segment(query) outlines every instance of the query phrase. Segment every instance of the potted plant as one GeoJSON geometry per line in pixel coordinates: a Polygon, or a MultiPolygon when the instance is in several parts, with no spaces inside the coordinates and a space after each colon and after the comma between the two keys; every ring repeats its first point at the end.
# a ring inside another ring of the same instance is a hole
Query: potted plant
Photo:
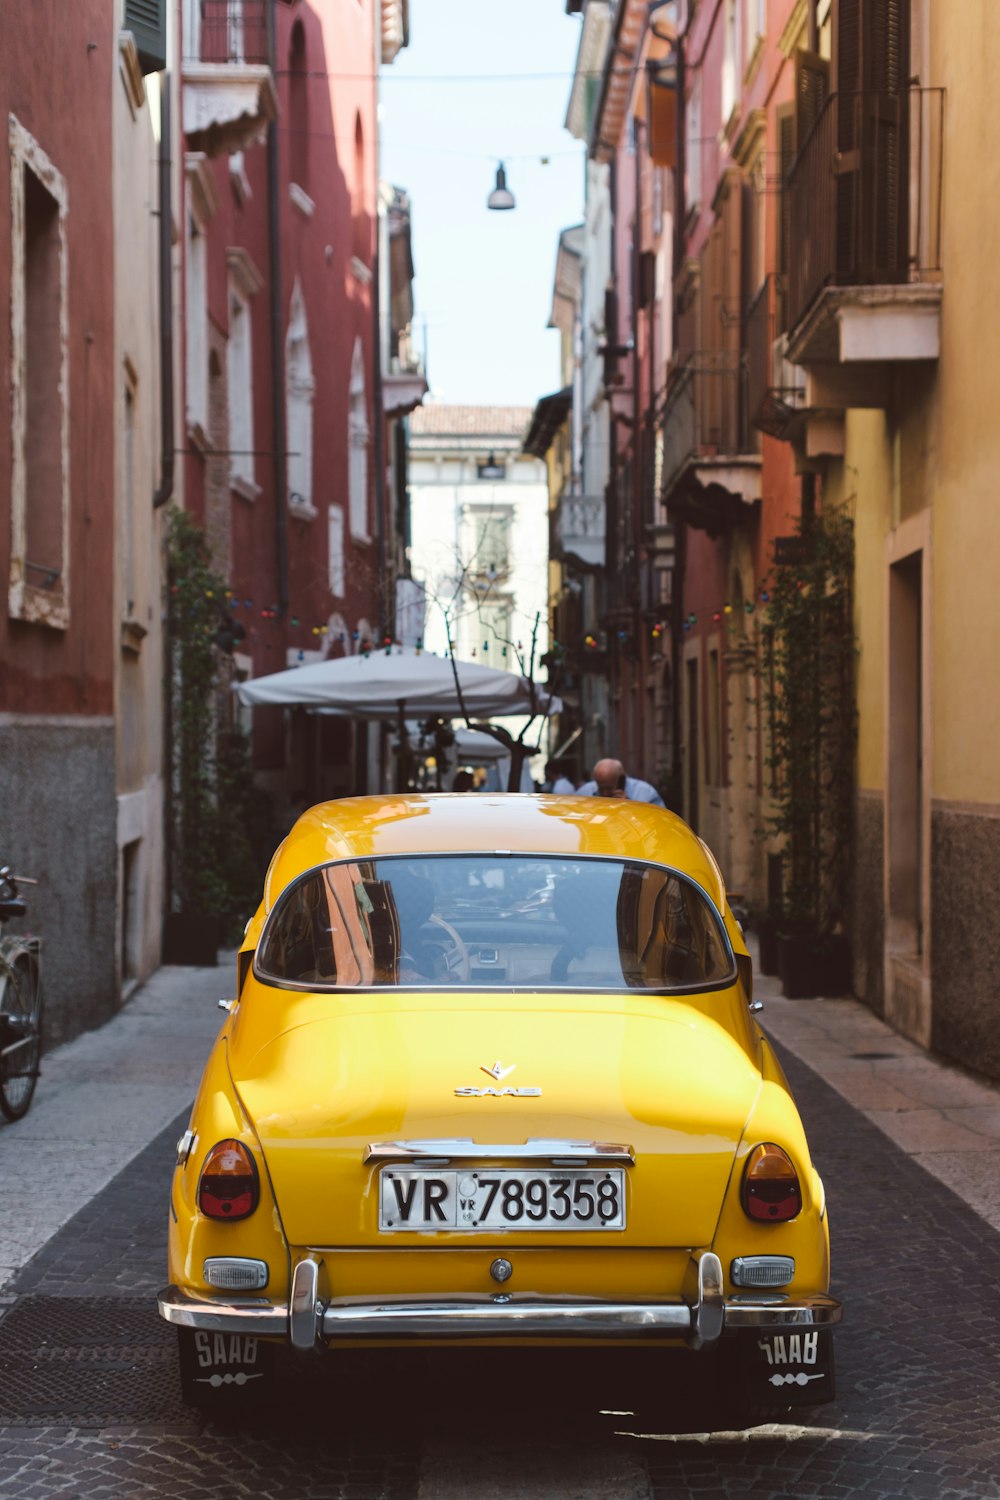
{"type": "Polygon", "coordinates": [[[778,551],[769,584],[769,611],[764,643],[771,728],[771,765],[774,775],[774,812],[769,825],[783,845],[783,883],[777,922],[778,969],[786,996],[800,998],[841,993],[849,987],[850,955],[845,931],[852,861],[857,723],[855,692],[856,643],[853,618],[853,520],[844,510],[801,519],[796,536],[778,551]]]}
{"type": "Polygon", "coordinates": [[[171,512],[167,549],[168,635],[166,696],[170,766],[170,802],[167,820],[169,910],[164,923],[163,959],[169,963],[214,965],[220,944],[234,936],[253,907],[257,868],[250,840],[253,797],[249,751],[245,738],[231,722],[229,657],[236,637],[224,580],[213,568],[205,533],[179,508],[171,512]]]}

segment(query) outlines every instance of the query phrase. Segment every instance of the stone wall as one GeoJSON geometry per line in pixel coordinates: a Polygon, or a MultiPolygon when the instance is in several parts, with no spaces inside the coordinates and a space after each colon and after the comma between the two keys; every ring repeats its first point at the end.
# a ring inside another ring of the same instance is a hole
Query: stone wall
{"type": "Polygon", "coordinates": [[[1000,1006],[997,977],[1000,972],[1000,929],[996,917],[1000,896],[1000,818],[994,809],[935,804],[932,810],[932,914],[931,952],[933,1004],[932,1047],[939,1052],[981,1072],[1000,1078],[1000,1006]]]}
{"type": "Polygon", "coordinates": [[[6,930],[38,933],[42,937],[46,1046],[50,1046],[105,1021],[119,1006],[116,953],[117,819],[114,722],[109,718],[41,717],[1,714],[0,719],[0,755],[4,784],[1,860],[19,873],[39,879],[39,886],[24,889],[29,908],[25,922],[8,924],[6,930]]]}
{"type": "Polygon", "coordinates": [[[884,1014],[884,798],[880,791],[861,791],[857,803],[856,845],[851,928],[854,993],[879,1015],[884,1014]]]}

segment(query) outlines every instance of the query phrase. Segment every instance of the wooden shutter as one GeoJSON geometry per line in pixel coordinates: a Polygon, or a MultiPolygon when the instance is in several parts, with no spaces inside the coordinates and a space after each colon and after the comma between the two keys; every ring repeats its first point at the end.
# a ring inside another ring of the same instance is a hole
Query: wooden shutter
{"type": "Polygon", "coordinates": [[[776,331],[783,332],[787,326],[786,309],[789,277],[793,247],[792,220],[792,196],[788,187],[788,178],[796,153],[796,106],[790,103],[776,106],[776,119],[779,177],[777,242],[776,331]]]}
{"type": "Polygon", "coordinates": [[[143,75],[164,69],[167,63],[166,46],[166,12],[167,0],[125,0],[124,26],[133,33],[143,75]]]}
{"type": "Polygon", "coordinates": [[[828,60],[804,48],[799,48],[795,54],[795,92],[796,132],[799,145],[804,145],[821,115],[829,93],[830,68],[828,60]]]}

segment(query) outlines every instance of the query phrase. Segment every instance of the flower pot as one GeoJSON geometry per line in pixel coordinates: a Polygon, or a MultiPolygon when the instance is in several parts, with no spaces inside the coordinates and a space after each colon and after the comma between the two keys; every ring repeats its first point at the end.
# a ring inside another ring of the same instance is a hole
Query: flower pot
{"type": "Polygon", "coordinates": [[[186,966],[211,967],[216,966],[221,937],[221,925],[218,917],[202,913],[169,913],[164,920],[162,963],[186,966]]]}
{"type": "Polygon", "coordinates": [[[850,948],[844,936],[823,936],[813,933],[792,933],[785,931],[777,935],[778,969],[785,998],[803,999],[843,995],[850,987],[850,948]]]}
{"type": "Polygon", "coordinates": [[[758,968],[761,975],[774,976],[779,973],[778,962],[778,926],[774,917],[764,916],[757,921],[756,928],[758,943],[758,968]]]}

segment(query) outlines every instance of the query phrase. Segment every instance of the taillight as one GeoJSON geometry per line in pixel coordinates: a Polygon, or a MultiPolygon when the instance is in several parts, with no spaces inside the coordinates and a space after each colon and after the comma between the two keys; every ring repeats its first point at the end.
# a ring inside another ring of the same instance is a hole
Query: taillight
{"type": "Polygon", "coordinates": [[[259,1199],[259,1182],[256,1164],[246,1146],[234,1139],[226,1139],[216,1144],[208,1154],[202,1170],[198,1192],[199,1207],[205,1215],[214,1219],[240,1220],[250,1215],[256,1209],[259,1199]]]}
{"type": "Polygon", "coordinates": [[[786,1152],[773,1143],[761,1143],[750,1152],[744,1172],[741,1195],[742,1206],[747,1215],[753,1219],[768,1222],[784,1222],[795,1218],[801,1209],[802,1203],[800,1184],[793,1164],[786,1152]]]}

